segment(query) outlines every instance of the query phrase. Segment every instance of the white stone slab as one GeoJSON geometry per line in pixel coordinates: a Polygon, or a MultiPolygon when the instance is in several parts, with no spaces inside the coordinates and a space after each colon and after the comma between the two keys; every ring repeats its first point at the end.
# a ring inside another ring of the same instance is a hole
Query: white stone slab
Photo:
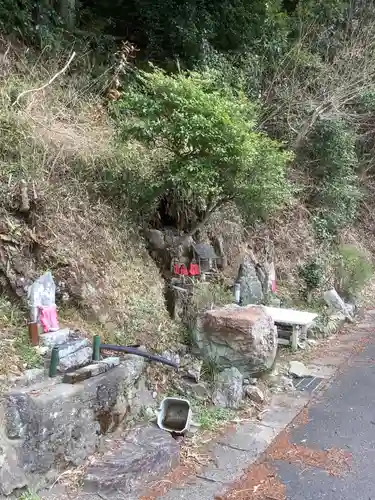
{"type": "Polygon", "coordinates": [[[319,315],[316,313],[312,313],[308,312],[289,309],[269,307],[265,307],[266,312],[271,316],[275,323],[283,324],[288,325],[292,325],[307,326],[313,322],[313,320],[319,315]]]}

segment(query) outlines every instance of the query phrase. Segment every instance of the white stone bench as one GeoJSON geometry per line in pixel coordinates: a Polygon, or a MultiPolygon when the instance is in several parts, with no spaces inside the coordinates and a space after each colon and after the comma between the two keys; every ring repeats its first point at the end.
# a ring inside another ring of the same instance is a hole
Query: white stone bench
{"type": "Polygon", "coordinates": [[[291,344],[293,350],[297,350],[299,337],[301,333],[306,334],[308,328],[319,314],[289,309],[270,307],[265,307],[266,311],[272,318],[275,324],[278,324],[292,326],[292,332],[291,341],[284,339],[278,339],[279,344],[287,345],[291,344]]]}

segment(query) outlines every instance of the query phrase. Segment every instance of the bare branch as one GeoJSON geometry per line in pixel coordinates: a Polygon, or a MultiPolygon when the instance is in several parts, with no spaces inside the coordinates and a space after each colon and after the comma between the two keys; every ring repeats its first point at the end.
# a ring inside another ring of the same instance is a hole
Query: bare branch
{"type": "Polygon", "coordinates": [[[28,187],[26,182],[23,178],[20,183],[20,191],[21,199],[20,212],[27,213],[30,211],[30,202],[28,194],[28,187]]]}
{"type": "Polygon", "coordinates": [[[187,239],[191,237],[198,231],[203,228],[210,218],[213,213],[219,208],[229,201],[231,201],[227,198],[223,198],[214,203],[210,204],[204,214],[201,220],[197,224],[193,226],[191,230],[183,235],[175,242],[173,246],[176,247],[183,244],[187,239]]]}
{"type": "Polygon", "coordinates": [[[12,106],[15,106],[23,96],[27,95],[27,94],[40,91],[44,89],[48,86],[53,83],[53,81],[66,71],[69,66],[73,60],[76,54],[75,50],[71,55],[69,59],[63,68],[59,71],[45,84],[40,87],[34,89],[30,89],[22,92],[18,95],[17,99],[12,103],[12,106]]]}

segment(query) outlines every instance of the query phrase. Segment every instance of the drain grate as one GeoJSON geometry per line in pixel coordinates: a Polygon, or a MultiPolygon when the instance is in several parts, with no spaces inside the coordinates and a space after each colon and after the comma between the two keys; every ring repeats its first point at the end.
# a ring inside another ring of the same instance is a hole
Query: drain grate
{"type": "Polygon", "coordinates": [[[318,390],[323,384],[325,379],[323,378],[315,377],[311,376],[307,376],[300,379],[297,379],[294,383],[295,389],[299,391],[307,391],[308,393],[312,393],[318,390]]]}

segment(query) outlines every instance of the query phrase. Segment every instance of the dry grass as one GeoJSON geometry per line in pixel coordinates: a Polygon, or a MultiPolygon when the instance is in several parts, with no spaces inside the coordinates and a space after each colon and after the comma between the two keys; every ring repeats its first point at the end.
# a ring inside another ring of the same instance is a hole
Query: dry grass
{"type": "Polygon", "coordinates": [[[228,258],[228,267],[223,273],[229,277],[236,278],[241,262],[251,249],[260,263],[273,259],[276,267],[278,290],[279,295],[292,302],[301,299],[300,295],[301,283],[298,273],[299,268],[312,258],[324,254],[323,249],[316,239],[309,212],[296,198],[288,207],[276,214],[265,223],[261,223],[246,229],[237,210],[233,206],[229,206],[215,215],[209,223],[207,229],[207,234],[222,235],[225,242],[225,248],[228,258]]]}
{"type": "Polygon", "coordinates": [[[240,266],[245,256],[249,254],[249,249],[253,252],[261,264],[273,258],[276,267],[278,290],[279,295],[288,300],[293,301],[300,300],[301,281],[298,275],[299,267],[304,265],[311,258],[323,252],[316,240],[309,213],[303,205],[296,199],[285,209],[266,222],[246,229],[238,211],[235,207],[230,205],[213,216],[202,236],[207,239],[211,235],[221,236],[224,241],[224,247],[228,260],[228,266],[224,271],[224,275],[231,279],[236,277],[240,266]]]}
{"type": "MultiPolygon", "coordinates": [[[[177,327],[170,319],[165,307],[163,281],[154,262],[148,254],[139,232],[126,208],[116,209],[101,196],[100,171],[118,160],[112,123],[92,85],[101,86],[100,76],[96,83],[85,77],[80,64],[84,62],[78,57],[68,72],[42,91],[32,93],[21,99],[19,106],[11,106],[17,95],[26,88],[34,88],[47,81],[64,63],[66,59],[45,62],[42,56],[33,63],[28,62],[25,53],[11,49],[0,62],[7,77],[0,81],[0,120],[2,157],[0,161],[0,192],[3,202],[0,210],[0,272],[2,288],[16,290],[20,277],[25,278],[23,286],[47,269],[51,269],[56,281],[66,300],[62,312],[62,319],[68,326],[77,327],[88,333],[99,332],[106,338],[120,342],[136,341],[158,349],[171,342],[177,333],[177,327]],[[31,206],[30,213],[27,217],[19,213],[21,179],[26,179],[31,206]]],[[[103,75],[103,86],[108,75],[103,75]]]]}
{"type": "MultiPolygon", "coordinates": [[[[16,376],[20,375],[25,368],[32,368],[38,366],[40,362],[40,358],[34,349],[29,345],[26,324],[26,313],[15,303],[10,302],[6,297],[0,295],[0,347],[2,355],[0,359],[0,376],[7,375],[16,376]]],[[[3,389],[2,384],[0,381],[0,393],[3,389]]]]}
{"type": "Polygon", "coordinates": [[[298,269],[313,256],[320,252],[311,223],[309,219],[310,215],[304,206],[295,200],[293,204],[283,211],[276,215],[265,224],[257,228],[253,233],[248,235],[249,239],[256,254],[261,258],[264,256],[264,249],[267,249],[269,256],[273,256],[276,268],[278,287],[295,297],[299,290],[300,286],[300,281],[298,277],[298,269]]]}
{"type": "Polygon", "coordinates": [[[108,332],[128,332],[123,338],[130,337],[142,343],[150,344],[152,337],[159,342],[173,332],[174,326],[169,319],[164,305],[163,283],[156,266],[146,251],[142,241],[133,229],[131,222],[127,221],[124,214],[119,214],[104,203],[91,204],[89,198],[83,193],[75,194],[70,185],[64,194],[60,191],[59,195],[53,198],[55,205],[51,210],[47,228],[44,219],[39,222],[46,232],[45,246],[48,250],[45,255],[46,265],[60,264],[53,274],[68,292],[75,306],[84,313],[86,319],[95,319],[108,332]]]}

